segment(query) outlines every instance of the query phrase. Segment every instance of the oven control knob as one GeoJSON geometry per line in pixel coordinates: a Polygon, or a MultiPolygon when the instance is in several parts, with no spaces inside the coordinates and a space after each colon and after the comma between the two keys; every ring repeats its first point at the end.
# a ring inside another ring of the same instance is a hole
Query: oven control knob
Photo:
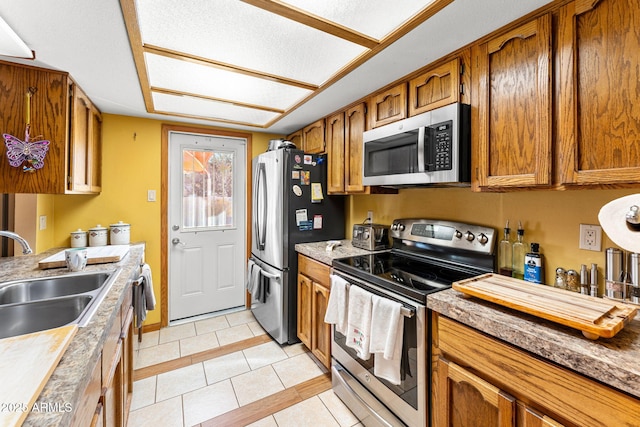
{"type": "Polygon", "coordinates": [[[404,231],[405,229],[405,225],[401,223],[399,224],[398,225],[398,230],[400,231],[404,231]]]}
{"type": "Polygon", "coordinates": [[[396,229],[397,231],[398,225],[397,223],[393,223],[391,227],[391,230],[395,231],[396,229]]]}
{"type": "Polygon", "coordinates": [[[462,238],[462,233],[460,231],[456,230],[455,233],[455,237],[458,239],[462,238]]]}
{"type": "Polygon", "coordinates": [[[487,243],[489,239],[488,238],[484,233],[481,233],[478,238],[478,241],[483,245],[487,243]]]}
{"type": "Polygon", "coordinates": [[[469,231],[468,230],[465,234],[465,236],[466,240],[470,241],[470,242],[474,240],[475,237],[474,234],[469,231]]]}
{"type": "Polygon", "coordinates": [[[367,383],[370,382],[371,379],[369,374],[365,374],[365,380],[367,383]]]}

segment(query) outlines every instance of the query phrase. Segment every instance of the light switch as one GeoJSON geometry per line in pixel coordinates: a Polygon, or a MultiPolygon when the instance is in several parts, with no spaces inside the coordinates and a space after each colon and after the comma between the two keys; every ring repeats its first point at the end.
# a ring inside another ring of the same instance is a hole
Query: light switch
{"type": "Polygon", "coordinates": [[[148,196],[147,200],[150,202],[155,202],[156,200],[156,191],[154,190],[148,190],[148,196]]]}
{"type": "Polygon", "coordinates": [[[39,229],[41,230],[45,230],[47,227],[47,219],[46,215],[43,215],[39,217],[39,229]]]}

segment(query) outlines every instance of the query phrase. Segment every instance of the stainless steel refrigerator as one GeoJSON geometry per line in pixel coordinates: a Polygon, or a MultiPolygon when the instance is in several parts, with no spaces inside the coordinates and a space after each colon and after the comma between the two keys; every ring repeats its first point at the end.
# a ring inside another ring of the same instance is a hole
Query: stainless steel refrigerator
{"type": "Polygon", "coordinates": [[[345,231],[344,214],[344,196],[327,196],[326,191],[327,164],[325,155],[306,154],[300,150],[285,148],[265,152],[254,158],[252,164],[252,246],[250,263],[259,269],[258,283],[252,293],[251,311],[263,328],[280,344],[297,342],[296,324],[297,292],[297,255],[294,244],[339,239],[343,239],[345,231]]]}

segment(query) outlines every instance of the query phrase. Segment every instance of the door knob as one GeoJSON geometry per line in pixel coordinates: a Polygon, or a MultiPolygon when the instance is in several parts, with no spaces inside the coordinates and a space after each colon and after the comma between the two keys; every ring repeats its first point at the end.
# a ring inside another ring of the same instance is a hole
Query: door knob
{"type": "Polygon", "coordinates": [[[186,244],[185,243],[180,241],[180,239],[176,237],[172,239],[172,243],[173,245],[177,245],[186,246],[186,244]]]}

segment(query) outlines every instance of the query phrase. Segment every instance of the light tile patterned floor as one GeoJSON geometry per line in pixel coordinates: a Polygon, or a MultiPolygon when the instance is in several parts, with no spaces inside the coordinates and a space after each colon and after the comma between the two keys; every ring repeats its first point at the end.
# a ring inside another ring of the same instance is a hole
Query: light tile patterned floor
{"type": "MultiPolygon", "coordinates": [[[[129,427],[191,427],[319,376],[325,372],[309,354],[302,344],[283,346],[271,341],[135,381],[129,423],[129,427]]],[[[142,343],[135,342],[134,369],[141,369],[265,334],[249,310],[234,313],[170,327],[144,334],[142,343]]],[[[361,426],[355,417],[334,394],[332,390],[327,390],[269,415],[249,425],[255,427],[279,426],[312,427],[330,426],[341,427],[361,426]]]]}

